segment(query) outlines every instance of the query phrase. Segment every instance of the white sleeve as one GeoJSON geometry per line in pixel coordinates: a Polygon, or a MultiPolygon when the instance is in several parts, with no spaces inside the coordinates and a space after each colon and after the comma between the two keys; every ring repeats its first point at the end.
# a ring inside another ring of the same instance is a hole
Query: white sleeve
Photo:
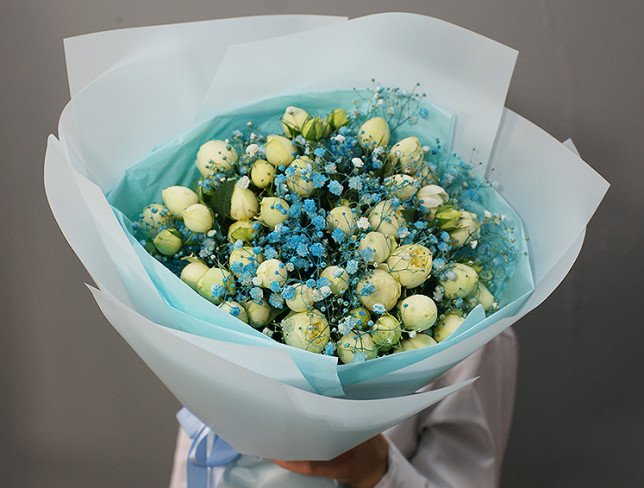
{"type": "Polygon", "coordinates": [[[417,415],[416,423],[417,446],[409,460],[403,456],[395,445],[397,441],[394,431],[390,438],[389,463],[388,472],[375,488],[461,488],[465,487],[490,488],[498,487],[502,462],[511,424],[515,391],[518,352],[516,337],[509,329],[437,380],[429,388],[436,388],[476,376],[481,376],[473,385],[453,394],[435,406],[417,415]]]}

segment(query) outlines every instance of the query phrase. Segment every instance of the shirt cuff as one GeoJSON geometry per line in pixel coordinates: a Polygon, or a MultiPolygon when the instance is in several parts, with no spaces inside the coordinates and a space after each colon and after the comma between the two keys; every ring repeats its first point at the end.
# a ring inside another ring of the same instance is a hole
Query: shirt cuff
{"type": "Polygon", "coordinates": [[[388,452],[388,471],[374,488],[428,488],[429,486],[427,479],[421,475],[414,467],[402,454],[396,446],[387,439],[389,445],[388,452]]]}

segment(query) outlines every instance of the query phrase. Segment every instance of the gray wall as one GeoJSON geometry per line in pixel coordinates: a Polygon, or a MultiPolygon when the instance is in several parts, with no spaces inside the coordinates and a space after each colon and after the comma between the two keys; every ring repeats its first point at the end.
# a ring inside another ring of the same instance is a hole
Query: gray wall
{"type": "Polygon", "coordinates": [[[644,4],[640,1],[508,1],[294,1],[120,0],[84,2],[71,0],[3,0],[0,15],[0,117],[3,279],[1,285],[0,383],[0,485],[14,487],[164,487],[169,476],[178,403],[104,320],[82,282],[90,280],[63,238],[48,209],[42,186],[42,166],[47,134],[55,132],[59,113],[68,99],[62,41],[64,37],[115,28],[253,14],[306,13],[357,15],[392,10],[420,12],[451,21],[507,44],[521,51],[506,105],[561,139],[572,137],[585,159],[614,185],[591,223],[579,260],[567,279],[546,303],[516,326],[522,346],[516,418],[504,471],[504,487],[567,487],[642,486],[644,445],[642,359],[642,241],[643,83],[644,4]]]}

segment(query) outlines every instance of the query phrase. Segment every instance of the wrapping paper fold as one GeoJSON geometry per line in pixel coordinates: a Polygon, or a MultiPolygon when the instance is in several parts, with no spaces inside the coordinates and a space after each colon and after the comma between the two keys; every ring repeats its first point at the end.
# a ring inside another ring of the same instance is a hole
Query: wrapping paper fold
{"type": "Polygon", "coordinates": [[[569,272],[583,244],[586,225],[609,187],[575,152],[523,118],[503,107],[517,51],[445,22],[412,14],[382,14],[347,21],[333,17],[299,16],[254,17],[114,31],[70,39],[65,42],[72,99],[61,114],[58,138],[49,137],[45,165],[45,184],[49,203],[64,235],[100,289],[91,290],[105,316],[183,404],[242,453],[286,459],[329,459],[435,402],[468,383],[419,394],[412,393],[465,358],[546,299],[569,272]],[[195,294],[170,285],[169,271],[154,264],[127,232],[127,220],[112,208],[105,196],[137,162],[183,144],[212,117],[275,96],[348,89],[366,84],[371,76],[386,84],[413,87],[417,81],[429,92],[429,100],[447,114],[456,113],[452,148],[474,161],[521,218],[528,240],[529,262],[524,257],[524,282],[509,287],[519,291],[506,308],[488,318],[473,313],[464,326],[440,347],[344,368],[337,365],[337,359],[286,347],[217,313],[195,294]],[[369,64],[355,62],[356,57],[378,60],[369,64]],[[355,56],[341,54],[349,45],[355,56]]]}

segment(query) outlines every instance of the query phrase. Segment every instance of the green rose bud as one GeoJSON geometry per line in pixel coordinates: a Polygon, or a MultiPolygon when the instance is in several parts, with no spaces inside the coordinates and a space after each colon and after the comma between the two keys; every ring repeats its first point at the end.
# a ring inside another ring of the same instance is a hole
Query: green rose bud
{"type": "Polygon", "coordinates": [[[387,351],[400,341],[401,335],[401,328],[400,323],[396,318],[386,313],[377,319],[372,328],[371,334],[375,344],[382,351],[387,351]]]}
{"type": "Polygon", "coordinates": [[[418,244],[410,244],[397,247],[391,254],[387,260],[387,265],[392,276],[398,280],[402,285],[408,288],[413,288],[421,285],[429,277],[432,267],[432,252],[427,248],[418,244]]]}
{"type": "Polygon", "coordinates": [[[245,309],[242,305],[235,301],[227,301],[218,306],[219,308],[236,317],[243,322],[249,323],[249,318],[247,313],[245,309]]]}
{"type": "Polygon", "coordinates": [[[268,137],[265,147],[266,147],[265,153],[267,161],[275,167],[284,166],[288,166],[294,160],[297,153],[297,149],[290,140],[282,136],[272,135],[268,137]]]}
{"type": "Polygon", "coordinates": [[[290,207],[290,205],[284,200],[277,197],[264,197],[261,202],[260,207],[259,221],[270,228],[274,228],[278,225],[286,221],[288,217],[287,213],[290,207]]]}
{"type": "Polygon", "coordinates": [[[444,230],[448,231],[448,232],[457,228],[460,217],[461,219],[462,212],[450,205],[446,205],[438,208],[435,214],[435,218],[438,222],[439,227],[444,230]]]}
{"type": "Polygon", "coordinates": [[[378,203],[370,212],[368,218],[371,225],[374,230],[397,239],[398,235],[398,229],[406,224],[405,220],[399,210],[394,207],[391,201],[386,200],[378,203]]]}
{"type": "Polygon", "coordinates": [[[438,344],[435,339],[430,336],[426,334],[421,333],[412,338],[405,340],[401,341],[400,346],[399,352],[413,350],[433,346],[438,344]]]}
{"type": "Polygon", "coordinates": [[[410,174],[415,174],[421,167],[425,157],[425,153],[418,138],[414,136],[410,136],[396,143],[391,149],[388,155],[388,161],[393,165],[400,168],[403,173],[410,174]]]}
{"type": "Polygon", "coordinates": [[[362,307],[358,307],[351,310],[349,315],[352,319],[352,327],[358,330],[369,330],[369,321],[371,320],[371,316],[369,312],[366,308],[362,307]]]}
{"type": "Polygon", "coordinates": [[[290,176],[287,176],[286,183],[290,190],[296,192],[301,197],[308,197],[314,192],[314,186],[312,178],[313,168],[311,159],[305,156],[302,156],[291,163],[290,167],[296,169],[294,174],[290,176]]]}
{"type": "Polygon", "coordinates": [[[239,220],[231,224],[228,229],[228,237],[229,241],[234,243],[238,240],[245,242],[250,242],[254,238],[256,234],[256,230],[254,228],[253,223],[248,220],[239,220]]]}
{"type": "Polygon", "coordinates": [[[282,127],[285,135],[290,138],[294,137],[300,133],[304,124],[310,115],[304,110],[297,107],[290,106],[286,108],[282,118],[282,127]]]}
{"type": "Polygon", "coordinates": [[[183,211],[188,207],[199,202],[197,194],[189,188],[181,186],[172,186],[162,190],[162,197],[167,208],[171,215],[177,218],[181,218],[183,211]]]}
{"type": "Polygon", "coordinates": [[[258,328],[267,325],[271,319],[271,315],[272,309],[268,302],[264,300],[260,303],[258,303],[252,300],[250,300],[243,303],[248,317],[248,323],[255,328],[258,328]]]}
{"type": "Polygon", "coordinates": [[[360,355],[361,359],[367,360],[375,358],[377,355],[378,349],[372,337],[369,333],[363,333],[355,331],[350,332],[350,333],[343,335],[337,343],[336,348],[339,359],[345,364],[349,364],[354,362],[356,355],[360,355]]]}
{"type": "Polygon", "coordinates": [[[330,210],[330,211],[327,217],[327,225],[330,231],[337,229],[341,230],[348,235],[352,235],[356,228],[355,218],[351,209],[346,206],[339,206],[330,210]]]}
{"type": "Polygon", "coordinates": [[[236,184],[231,196],[230,209],[230,217],[235,220],[247,220],[255,216],[259,210],[259,203],[255,194],[250,190],[246,188],[241,188],[236,184]]]}
{"type": "Polygon", "coordinates": [[[304,312],[312,308],[314,301],[313,290],[305,284],[301,283],[294,286],[295,294],[292,298],[285,300],[287,305],[292,311],[299,312],[304,312]]]}
{"type": "Polygon", "coordinates": [[[142,230],[151,237],[157,234],[160,227],[162,227],[170,225],[172,221],[168,211],[164,205],[158,204],[151,204],[143,209],[142,213],[141,226],[142,230]]]}
{"type": "Polygon", "coordinates": [[[181,272],[180,279],[191,287],[192,289],[197,290],[197,284],[199,280],[210,268],[203,262],[199,260],[196,260],[186,265],[181,272]]]}
{"type": "Polygon", "coordinates": [[[406,330],[424,331],[431,327],[436,321],[438,313],[436,304],[430,297],[418,294],[410,296],[404,299],[399,305],[400,314],[404,326],[406,330]]]}
{"type": "Polygon", "coordinates": [[[162,231],[154,238],[153,243],[157,250],[162,254],[166,256],[173,256],[180,250],[183,244],[181,234],[175,229],[167,229],[162,231]]]}
{"type": "Polygon", "coordinates": [[[309,118],[302,127],[301,133],[303,137],[309,141],[315,142],[329,135],[331,131],[331,127],[326,120],[316,117],[314,118],[309,118]]]}
{"type": "Polygon", "coordinates": [[[495,308],[496,307],[495,297],[493,295],[485,285],[479,281],[477,284],[477,287],[472,294],[467,297],[467,301],[469,302],[472,307],[474,307],[480,303],[486,312],[495,308]]]}
{"type": "Polygon", "coordinates": [[[418,182],[413,177],[406,174],[396,174],[389,177],[385,178],[384,183],[391,193],[402,201],[408,200],[418,192],[418,182]]]}
{"type": "Polygon", "coordinates": [[[288,273],[284,264],[279,259],[269,259],[259,264],[256,275],[261,281],[261,287],[269,289],[271,288],[271,284],[274,280],[281,286],[285,284],[288,278],[288,273]]]}
{"type": "Polygon", "coordinates": [[[182,214],[183,221],[187,228],[193,232],[202,233],[208,232],[212,227],[214,223],[214,216],[210,208],[202,204],[198,203],[190,206],[185,209],[182,214]]]}
{"type": "Polygon", "coordinates": [[[463,298],[471,294],[476,288],[478,281],[478,273],[471,267],[461,263],[449,264],[445,272],[445,277],[439,282],[443,288],[445,296],[450,299],[454,299],[463,298]]]}
{"type": "Polygon", "coordinates": [[[195,163],[203,177],[206,177],[214,173],[231,169],[237,160],[238,156],[235,150],[230,144],[225,141],[219,140],[211,140],[202,145],[198,150],[195,163]]]}
{"type": "Polygon", "coordinates": [[[439,322],[434,329],[433,334],[434,339],[439,343],[446,339],[456,331],[460,325],[464,322],[465,318],[453,313],[448,314],[441,320],[439,322]]]}
{"type": "Polygon", "coordinates": [[[401,285],[392,275],[385,271],[380,269],[374,269],[369,276],[364,278],[357,284],[356,289],[360,301],[368,310],[373,311],[375,305],[380,304],[384,306],[387,311],[391,310],[396,304],[401,294],[401,285]],[[371,294],[366,291],[371,291],[371,288],[375,288],[371,294]]]}
{"type": "Polygon", "coordinates": [[[251,169],[251,179],[254,185],[260,188],[265,188],[271,185],[275,178],[275,167],[267,161],[262,159],[258,159],[253,165],[251,169]]]}
{"type": "Polygon", "coordinates": [[[388,124],[384,118],[380,117],[375,117],[368,120],[359,128],[358,133],[359,142],[364,149],[371,150],[378,146],[387,146],[390,139],[390,130],[388,124]]]}
{"type": "Polygon", "coordinates": [[[330,330],[328,322],[322,313],[315,309],[305,312],[293,313],[282,320],[281,326],[284,342],[288,345],[316,353],[321,353],[330,339],[330,330]]]}
{"type": "Polygon", "coordinates": [[[379,232],[372,231],[366,234],[360,241],[359,247],[360,251],[367,249],[373,249],[373,258],[370,262],[370,264],[383,263],[387,260],[392,250],[397,246],[394,238],[390,236],[387,236],[379,232]]]}
{"type": "Polygon", "coordinates": [[[338,266],[329,266],[323,270],[320,276],[321,278],[325,278],[329,280],[329,286],[331,290],[334,295],[339,295],[344,293],[348,289],[349,285],[349,276],[347,272],[342,268],[338,266]]]}
{"type": "Polygon", "coordinates": [[[470,241],[477,239],[480,233],[480,225],[477,218],[477,215],[471,212],[463,211],[456,225],[456,228],[450,232],[451,244],[454,247],[460,247],[470,241]]]}
{"type": "Polygon", "coordinates": [[[347,125],[349,121],[345,110],[340,108],[336,108],[328,115],[327,120],[328,122],[334,130],[338,130],[341,127],[347,125]]]}
{"type": "MultiPolygon", "coordinates": [[[[233,263],[238,263],[244,267],[251,265],[254,269],[263,261],[263,256],[260,254],[255,254],[252,247],[248,246],[245,246],[238,249],[234,249],[230,254],[229,259],[229,266],[233,271],[233,263]]],[[[243,273],[231,271],[238,277],[243,273]]]]}
{"type": "Polygon", "coordinates": [[[216,304],[221,303],[222,297],[214,295],[212,288],[217,285],[223,286],[227,294],[235,294],[235,283],[232,274],[228,271],[222,268],[212,267],[197,281],[197,290],[200,295],[216,304]]]}

